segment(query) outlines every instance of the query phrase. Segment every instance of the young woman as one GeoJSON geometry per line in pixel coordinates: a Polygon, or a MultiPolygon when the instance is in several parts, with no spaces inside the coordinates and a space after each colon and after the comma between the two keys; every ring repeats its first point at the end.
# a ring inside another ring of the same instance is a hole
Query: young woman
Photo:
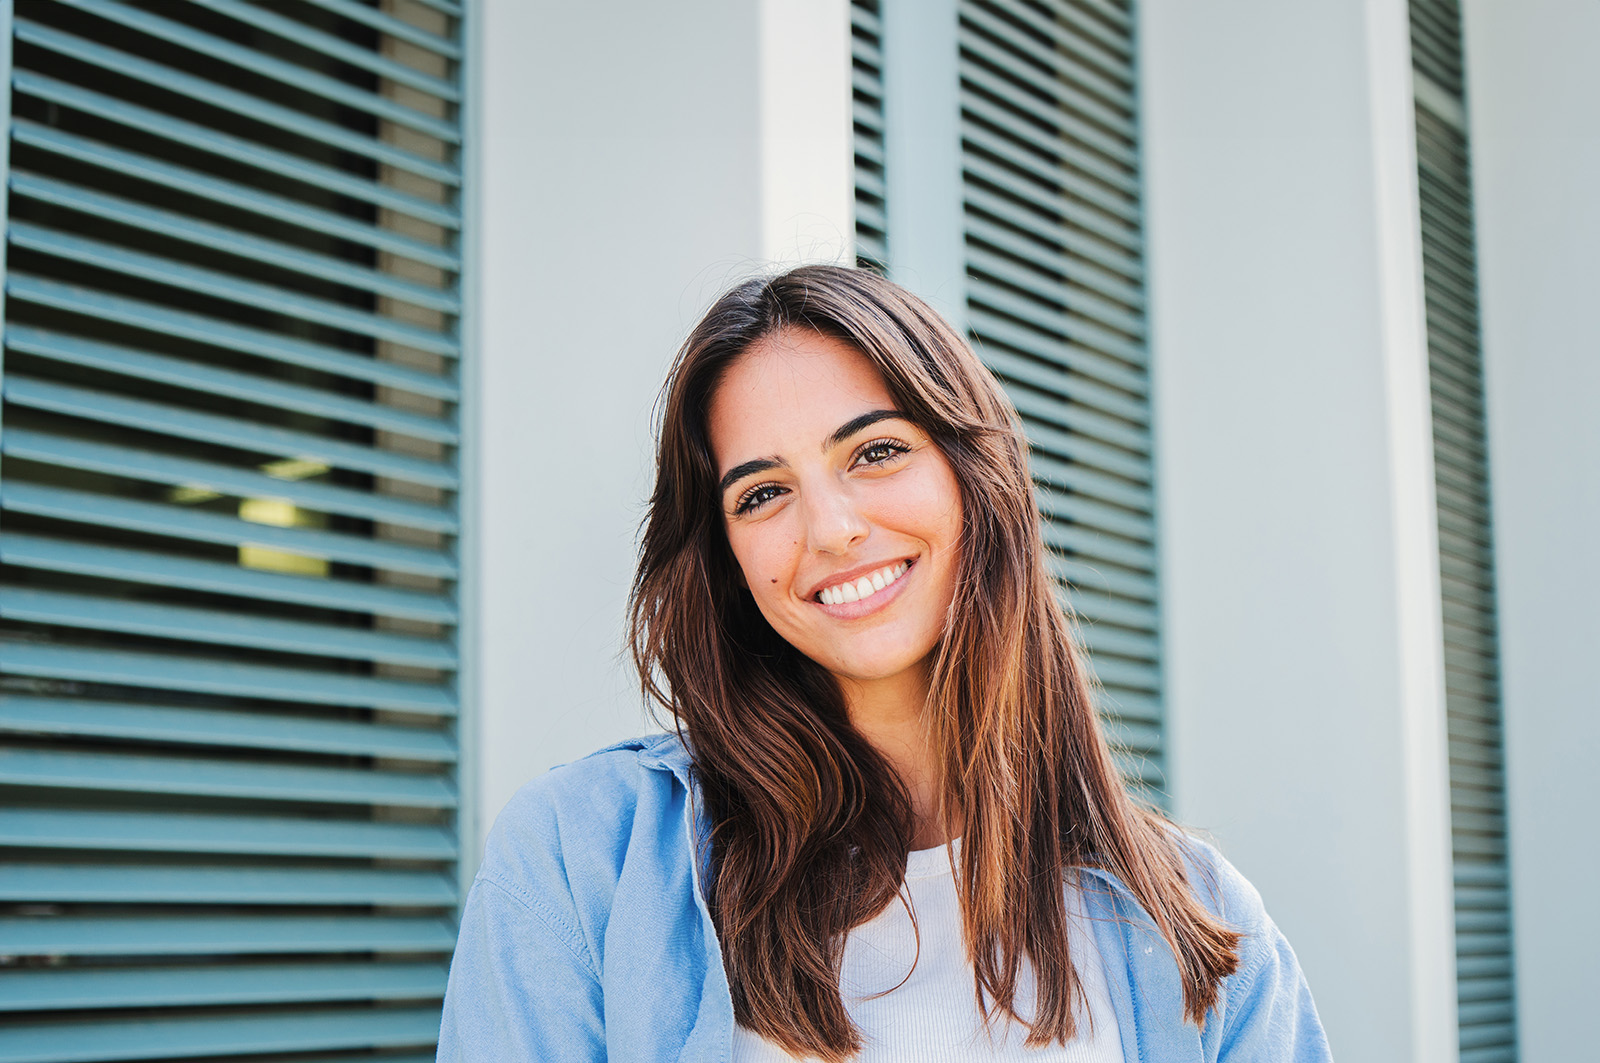
{"type": "Polygon", "coordinates": [[[622,743],[555,770],[523,789],[499,817],[466,907],[446,998],[439,1059],[453,1061],[863,1060],[1322,1061],[1330,1056],[1296,958],[1249,885],[1216,852],[1129,797],[1115,771],[1091,703],[1092,681],[1050,579],[1017,413],[962,338],[917,298],[870,272],[811,265],[739,286],[720,299],[690,335],[667,382],[656,481],[631,600],[633,651],[645,692],[670,713],[674,733],[622,743]]]}

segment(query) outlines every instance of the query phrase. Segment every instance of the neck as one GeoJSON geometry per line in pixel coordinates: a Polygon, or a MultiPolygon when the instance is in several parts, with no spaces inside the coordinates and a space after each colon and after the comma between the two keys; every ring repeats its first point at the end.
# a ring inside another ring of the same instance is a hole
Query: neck
{"type": "Polygon", "coordinates": [[[941,845],[959,833],[958,824],[940,824],[938,814],[939,769],[927,728],[926,709],[931,680],[931,660],[896,676],[868,681],[840,678],[852,725],[895,770],[911,795],[913,818],[912,849],[922,849],[941,845]]]}

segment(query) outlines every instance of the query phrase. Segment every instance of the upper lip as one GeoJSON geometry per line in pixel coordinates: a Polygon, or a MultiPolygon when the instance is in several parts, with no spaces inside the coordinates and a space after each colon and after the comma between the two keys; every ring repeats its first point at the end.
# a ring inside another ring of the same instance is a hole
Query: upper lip
{"type": "Polygon", "coordinates": [[[890,560],[871,562],[832,574],[814,585],[804,596],[809,600],[814,600],[823,589],[842,585],[848,582],[853,583],[859,578],[888,567],[896,566],[903,562],[908,562],[915,559],[908,557],[898,557],[890,560]]]}

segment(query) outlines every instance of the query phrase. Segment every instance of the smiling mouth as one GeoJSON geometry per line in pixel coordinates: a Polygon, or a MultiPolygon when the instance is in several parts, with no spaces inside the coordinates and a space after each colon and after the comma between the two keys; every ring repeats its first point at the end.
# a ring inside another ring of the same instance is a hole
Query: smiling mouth
{"type": "Polygon", "coordinates": [[[915,563],[915,559],[908,559],[872,572],[853,581],[826,588],[818,592],[814,600],[825,605],[835,605],[858,602],[867,599],[897,583],[915,563]]]}

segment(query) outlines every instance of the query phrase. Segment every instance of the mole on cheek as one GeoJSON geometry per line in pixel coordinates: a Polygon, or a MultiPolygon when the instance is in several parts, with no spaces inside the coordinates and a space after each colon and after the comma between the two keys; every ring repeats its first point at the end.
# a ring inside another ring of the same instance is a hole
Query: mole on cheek
{"type": "Polygon", "coordinates": [[[778,580],[775,578],[771,578],[771,583],[775,584],[778,580]]]}

